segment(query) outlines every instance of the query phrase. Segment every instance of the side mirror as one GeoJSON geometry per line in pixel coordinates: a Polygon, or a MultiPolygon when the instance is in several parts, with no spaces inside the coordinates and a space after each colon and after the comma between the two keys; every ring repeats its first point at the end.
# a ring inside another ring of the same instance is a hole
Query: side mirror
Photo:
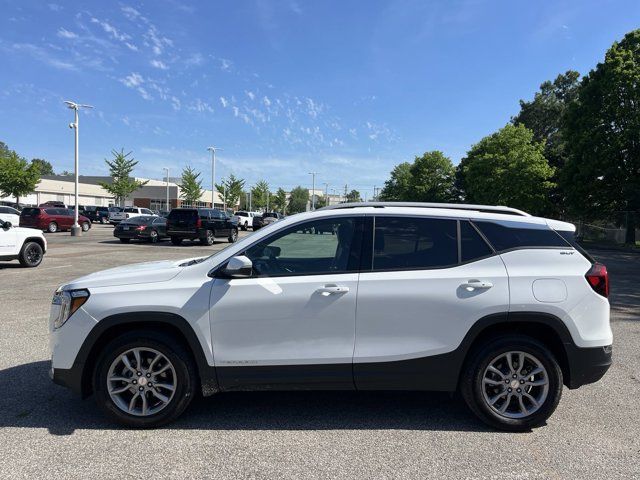
{"type": "Polygon", "coordinates": [[[236,256],[231,258],[228,262],[223,268],[219,270],[224,278],[248,278],[252,276],[253,270],[252,265],[252,261],[245,256],[241,255],[242,256],[236,256]]]}
{"type": "Polygon", "coordinates": [[[8,221],[5,221],[2,228],[6,230],[10,229],[12,227],[12,223],[8,221]]]}

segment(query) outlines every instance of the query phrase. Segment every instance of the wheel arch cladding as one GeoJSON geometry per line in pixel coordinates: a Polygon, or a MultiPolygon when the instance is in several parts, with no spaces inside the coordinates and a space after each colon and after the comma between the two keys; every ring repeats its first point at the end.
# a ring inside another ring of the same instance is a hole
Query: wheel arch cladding
{"type": "Polygon", "coordinates": [[[212,395],[218,391],[218,384],[214,366],[209,366],[199,341],[193,329],[184,318],[176,314],[165,312],[132,312],[113,315],[98,322],[86,338],[74,362],[74,368],[81,369],[81,393],[83,398],[89,396],[92,392],[92,376],[102,347],[118,336],[133,330],[143,330],[152,328],[156,332],[163,332],[182,344],[191,355],[198,369],[198,379],[204,396],[212,395]]]}
{"type": "Polygon", "coordinates": [[[24,243],[28,243],[30,242],[37,243],[42,248],[43,252],[45,251],[45,247],[43,239],[38,237],[29,237],[25,239],[24,243]]]}

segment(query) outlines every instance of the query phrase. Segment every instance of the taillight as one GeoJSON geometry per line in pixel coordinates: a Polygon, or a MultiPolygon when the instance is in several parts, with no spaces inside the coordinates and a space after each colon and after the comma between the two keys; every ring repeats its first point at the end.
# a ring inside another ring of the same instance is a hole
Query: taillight
{"type": "Polygon", "coordinates": [[[202,220],[199,218],[198,218],[196,223],[196,227],[199,228],[203,227],[202,226],[202,220]]]}
{"type": "Polygon", "coordinates": [[[609,281],[607,269],[605,265],[598,263],[594,263],[585,276],[588,282],[595,292],[605,297],[609,297],[609,281]]]}
{"type": "Polygon", "coordinates": [[[146,228],[146,226],[142,225],[140,227],[139,225],[136,229],[136,230],[141,231],[145,230],[146,228]]]}

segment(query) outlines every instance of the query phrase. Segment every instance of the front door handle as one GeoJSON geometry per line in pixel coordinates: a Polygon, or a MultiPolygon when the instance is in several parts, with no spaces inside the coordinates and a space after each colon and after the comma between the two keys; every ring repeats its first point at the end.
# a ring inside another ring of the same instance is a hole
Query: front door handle
{"type": "Polygon", "coordinates": [[[484,290],[489,289],[493,287],[492,283],[487,281],[473,280],[469,280],[468,282],[461,284],[461,288],[462,287],[469,291],[480,290],[484,290]]]}
{"type": "Polygon", "coordinates": [[[332,284],[328,284],[317,289],[316,292],[324,295],[339,294],[349,293],[349,287],[340,285],[332,284]]]}

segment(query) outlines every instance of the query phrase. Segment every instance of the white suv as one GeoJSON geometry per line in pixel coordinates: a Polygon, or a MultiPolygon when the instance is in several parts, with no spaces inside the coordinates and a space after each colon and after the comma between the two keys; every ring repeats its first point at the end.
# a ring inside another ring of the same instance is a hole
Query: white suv
{"type": "Polygon", "coordinates": [[[609,321],[608,278],[605,266],[596,263],[573,241],[574,226],[502,207],[424,204],[346,204],[292,216],[273,224],[209,257],[180,261],[165,261],[126,266],[92,274],[60,287],[54,295],[50,321],[53,380],[86,396],[93,393],[99,405],[119,422],[136,427],[158,426],[179,416],[199,389],[204,395],[237,390],[291,390],[295,389],[459,391],[475,414],[497,429],[520,430],[542,425],[558,405],[563,385],[573,388],[599,380],[611,365],[612,337],[609,321]]]}
{"type": "Polygon", "coordinates": [[[20,264],[25,267],[37,267],[42,261],[47,248],[47,243],[42,231],[36,229],[13,226],[11,222],[0,219],[0,261],[15,260],[19,260],[20,264]]]}

